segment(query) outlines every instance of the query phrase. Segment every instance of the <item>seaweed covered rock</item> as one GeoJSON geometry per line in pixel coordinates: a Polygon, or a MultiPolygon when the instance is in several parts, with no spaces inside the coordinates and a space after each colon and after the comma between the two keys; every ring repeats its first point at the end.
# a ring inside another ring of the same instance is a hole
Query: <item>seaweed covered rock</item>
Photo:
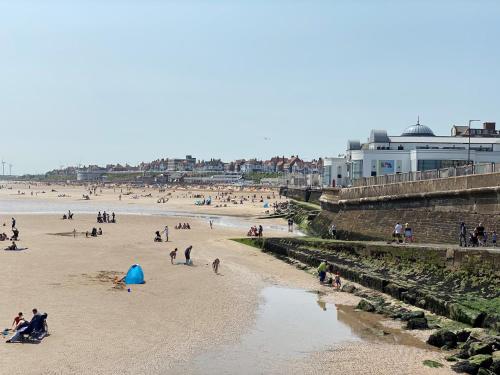
{"type": "Polygon", "coordinates": [[[457,343],[457,338],[456,334],[449,330],[441,329],[430,335],[429,339],[427,341],[428,344],[440,348],[444,346],[451,347],[456,347],[457,343]]]}
{"type": "Polygon", "coordinates": [[[401,314],[401,320],[406,321],[417,318],[422,318],[425,316],[423,311],[411,311],[409,312],[408,312],[401,314]]]}
{"type": "Polygon", "coordinates": [[[407,321],[407,329],[413,330],[418,329],[428,329],[428,323],[427,318],[423,317],[418,317],[412,318],[407,321]]]}
{"type": "Polygon", "coordinates": [[[369,312],[374,312],[375,310],[375,306],[370,302],[364,299],[363,299],[358,303],[357,308],[357,309],[369,312]]]}
{"type": "Polygon", "coordinates": [[[482,327],[486,315],[484,312],[466,307],[462,305],[455,303],[450,303],[447,308],[448,308],[448,313],[450,318],[458,321],[464,323],[471,325],[473,327],[482,327]]]}
{"type": "Polygon", "coordinates": [[[342,288],[341,290],[344,292],[350,293],[354,293],[356,291],[356,287],[352,284],[345,284],[342,288]]]}
{"type": "Polygon", "coordinates": [[[481,342],[475,342],[470,345],[470,346],[468,351],[470,355],[470,356],[481,355],[487,355],[492,354],[493,350],[492,351],[492,347],[489,343],[481,342]]]}
{"type": "Polygon", "coordinates": [[[490,370],[494,373],[498,375],[500,375],[500,351],[497,351],[493,353],[492,358],[492,363],[490,367],[490,370]]]}
{"type": "Polygon", "coordinates": [[[462,373],[474,375],[477,375],[479,368],[479,366],[475,364],[470,363],[468,360],[464,360],[456,363],[451,366],[451,369],[458,373],[462,373]]]}
{"type": "Polygon", "coordinates": [[[491,355],[483,354],[480,354],[473,356],[468,359],[469,363],[476,365],[479,367],[482,367],[487,368],[491,366],[493,361],[491,355]]]}

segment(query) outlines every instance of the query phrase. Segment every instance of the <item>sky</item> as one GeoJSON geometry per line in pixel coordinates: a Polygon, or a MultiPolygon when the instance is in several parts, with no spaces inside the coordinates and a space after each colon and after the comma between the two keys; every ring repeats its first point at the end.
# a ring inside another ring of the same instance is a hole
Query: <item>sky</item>
{"type": "Polygon", "coordinates": [[[500,122],[500,1],[494,0],[323,0],[46,0],[0,0],[0,157],[13,165],[13,174],[40,173],[63,166],[83,164],[136,163],[164,157],[182,157],[189,153],[199,159],[269,158],[275,155],[296,155],[308,159],[343,154],[349,139],[367,140],[371,129],[384,129],[396,136],[418,119],[439,135],[448,135],[453,124],[464,124],[470,119],[500,122]]]}

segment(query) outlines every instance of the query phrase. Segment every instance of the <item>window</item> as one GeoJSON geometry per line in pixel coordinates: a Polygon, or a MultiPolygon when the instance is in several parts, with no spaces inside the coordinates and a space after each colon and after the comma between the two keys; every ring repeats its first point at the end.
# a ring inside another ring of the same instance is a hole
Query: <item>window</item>
{"type": "Polygon", "coordinates": [[[417,171],[421,171],[446,168],[455,167],[459,166],[464,165],[468,162],[464,160],[418,160],[417,171]]]}

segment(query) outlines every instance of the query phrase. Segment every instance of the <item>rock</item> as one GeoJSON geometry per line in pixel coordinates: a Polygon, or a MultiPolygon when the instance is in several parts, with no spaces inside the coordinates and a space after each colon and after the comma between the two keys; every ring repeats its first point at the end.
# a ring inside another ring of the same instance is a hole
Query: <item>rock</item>
{"type": "Polygon", "coordinates": [[[469,330],[463,329],[465,330],[461,330],[457,332],[456,333],[457,337],[457,341],[460,342],[466,342],[469,337],[471,333],[470,330],[469,330]]]}
{"type": "Polygon", "coordinates": [[[442,329],[430,335],[429,340],[428,338],[427,343],[433,346],[439,347],[440,348],[446,345],[450,347],[456,347],[457,341],[457,336],[452,332],[448,330],[442,329]]]}
{"type": "Polygon", "coordinates": [[[451,303],[447,305],[448,313],[450,318],[470,325],[474,327],[481,327],[486,316],[487,315],[483,312],[466,307],[456,303],[451,303]]]}
{"type": "Polygon", "coordinates": [[[403,313],[401,316],[401,320],[406,321],[407,321],[414,318],[422,318],[425,316],[423,311],[410,311],[412,312],[403,313]]]}
{"type": "Polygon", "coordinates": [[[482,342],[475,342],[470,345],[470,346],[468,351],[470,356],[481,355],[489,355],[493,353],[492,347],[490,344],[482,342]]]}
{"type": "Polygon", "coordinates": [[[493,361],[492,357],[491,355],[483,354],[479,354],[473,356],[468,359],[469,363],[477,365],[478,367],[482,367],[487,368],[491,366],[493,361]]]}
{"type": "Polygon", "coordinates": [[[364,299],[363,299],[358,303],[357,308],[358,309],[369,312],[374,312],[375,310],[375,306],[371,303],[368,301],[364,299]]]}
{"type": "Polygon", "coordinates": [[[415,318],[411,318],[407,323],[407,327],[406,328],[411,330],[416,329],[427,329],[428,327],[428,323],[426,318],[424,317],[419,317],[415,318]]]}
{"type": "Polygon", "coordinates": [[[354,293],[356,291],[356,287],[354,285],[350,284],[344,284],[346,285],[342,286],[341,290],[344,292],[350,293],[354,293]]]}
{"type": "Polygon", "coordinates": [[[451,369],[458,373],[462,373],[476,375],[478,372],[479,368],[480,367],[476,365],[471,363],[467,360],[466,360],[455,363],[451,367],[451,369]]]}
{"type": "Polygon", "coordinates": [[[401,293],[407,290],[405,290],[405,289],[396,284],[392,283],[389,283],[384,287],[384,291],[387,295],[388,294],[397,299],[400,299],[401,297],[401,293]]]}
{"type": "Polygon", "coordinates": [[[490,370],[494,373],[498,375],[500,375],[500,351],[497,351],[493,353],[492,360],[492,365],[490,366],[490,370]]]}
{"type": "Polygon", "coordinates": [[[459,359],[468,359],[470,356],[468,352],[468,350],[462,350],[455,354],[455,357],[459,359]]]}
{"type": "Polygon", "coordinates": [[[479,368],[477,375],[495,375],[495,373],[487,369],[483,368],[479,368]]]}
{"type": "Polygon", "coordinates": [[[401,293],[401,299],[405,302],[412,305],[415,305],[416,301],[416,297],[417,298],[415,294],[408,291],[401,293]]]}
{"type": "Polygon", "coordinates": [[[421,308],[425,308],[427,304],[425,297],[420,299],[416,301],[416,306],[421,308]]]}

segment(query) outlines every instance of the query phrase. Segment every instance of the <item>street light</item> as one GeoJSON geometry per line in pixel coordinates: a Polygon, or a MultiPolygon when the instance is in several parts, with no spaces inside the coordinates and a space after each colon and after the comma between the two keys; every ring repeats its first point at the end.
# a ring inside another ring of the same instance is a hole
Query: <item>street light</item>
{"type": "Polygon", "coordinates": [[[471,123],[474,122],[478,122],[482,120],[469,120],[468,125],[468,157],[467,164],[469,165],[471,161],[470,158],[470,151],[471,133],[471,123]]]}

